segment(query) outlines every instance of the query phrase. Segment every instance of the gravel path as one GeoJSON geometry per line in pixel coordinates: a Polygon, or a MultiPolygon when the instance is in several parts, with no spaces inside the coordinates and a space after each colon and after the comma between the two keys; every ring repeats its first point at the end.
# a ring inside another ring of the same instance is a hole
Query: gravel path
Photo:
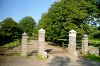
{"type": "MultiPolygon", "coordinates": [[[[45,50],[46,49],[47,49],[49,57],[48,58],[44,60],[40,60],[38,59],[34,56],[29,56],[28,58],[24,58],[20,56],[0,56],[0,66],[100,66],[100,62],[96,62],[89,60],[81,58],[77,58],[71,57],[67,54],[67,52],[60,48],[51,46],[46,44],[45,50]]],[[[35,43],[32,42],[34,42],[33,40],[30,44],[31,47],[31,43],[35,44],[36,44],[36,40],[35,43]]],[[[14,52],[16,48],[17,49],[21,47],[19,47],[17,48],[17,46],[14,50],[14,52]]],[[[34,48],[29,47],[32,49],[34,48]]]]}
{"type": "Polygon", "coordinates": [[[68,57],[66,54],[52,54],[48,56],[50,57],[49,58],[44,60],[39,60],[37,59],[33,56],[32,56],[29,58],[24,58],[17,56],[0,56],[0,66],[100,66],[100,62],[95,62],[90,60],[84,59],[81,58],[81,59],[78,58],[77,60],[73,60],[73,61],[69,58],[68,57]]]}

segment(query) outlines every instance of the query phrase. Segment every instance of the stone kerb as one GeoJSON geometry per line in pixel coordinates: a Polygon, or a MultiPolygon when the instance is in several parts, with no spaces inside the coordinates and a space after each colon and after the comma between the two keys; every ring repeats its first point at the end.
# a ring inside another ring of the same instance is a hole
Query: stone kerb
{"type": "Polygon", "coordinates": [[[27,57],[27,39],[28,37],[26,33],[24,32],[22,35],[22,42],[21,40],[22,44],[22,51],[21,56],[26,57],[27,57]]]}
{"type": "Polygon", "coordinates": [[[77,56],[76,47],[76,36],[77,32],[75,30],[71,30],[70,32],[69,30],[69,39],[68,50],[68,54],[72,56],[76,56],[75,57],[77,56]]]}
{"type": "Polygon", "coordinates": [[[82,52],[83,54],[87,54],[88,52],[88,35],[84,34],[82,38],[82,52]]]}
{"type": "Polygon", "coordinates": [[[47,52],[44,51],[45,41],[45,30],[42,29],[42,27],[39,31],[38,42],[38,56],[40,56],[42,58],[47,58],[47,52]]]}

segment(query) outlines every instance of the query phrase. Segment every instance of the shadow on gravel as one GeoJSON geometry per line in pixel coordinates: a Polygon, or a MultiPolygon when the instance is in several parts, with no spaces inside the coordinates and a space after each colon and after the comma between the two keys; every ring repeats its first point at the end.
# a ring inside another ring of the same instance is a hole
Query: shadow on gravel
{"type": "Polygon", "coordinates": [[[19,56],[0,56],[0,66],[34,66],[31,64],[29,64],[33,62],[26,60],[26,59],[19,56]]]}
{"type": "MultiPolygon", "coordinates": [[[[51,60],[52,61],[48,63],[48,66],[100,66],[100,62],[95,62],[87,59],[81,58],[80,59],[75,61],[71,61],[69,58],[65,58],[56,56],[56,57],[51,60]]],[[[74,59],[74,58],[73,57],[73,59],[74,59]]]]}
{"type": "Polygon", "coordinates": [[[52,59],[50,63],[47,64],[50,66],[67,66],[67,65],[70,60],[69,58],[64,58],[56,56],[53,60],[52,59]]]}
{"type": "Polygon", "coordinates": [[[78,60],[76,61],[81,64],[83,66],[100,66],[100,62],[91,61],[91,60],[83,58],[81,58],[78,60]]]}
{"type": "Polygon", "coordinates": [[[48,53],[53,50],[51,49],[46,49],[45,51],[48,53]]]}

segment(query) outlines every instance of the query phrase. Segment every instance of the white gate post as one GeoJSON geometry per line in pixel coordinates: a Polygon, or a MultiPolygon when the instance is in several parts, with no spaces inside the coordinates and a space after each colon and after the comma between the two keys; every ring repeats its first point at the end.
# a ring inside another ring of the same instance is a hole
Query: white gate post
{"type": "Polygon", "coordinates": [[[76,47],[76,33],[78,33],[74,30],[70,30],[72,31],[69,31],[69,40],[68,49],[68,53],[69,55],[77,57],[75,56],[77,56],[76,47]]]}
{"type": "Polygon", "coordinates": [[[22,35],[22,51],[21,56],[26,57],[27,57],[27,39],[28,37],[26,33],[24,32],[22,35]]]}

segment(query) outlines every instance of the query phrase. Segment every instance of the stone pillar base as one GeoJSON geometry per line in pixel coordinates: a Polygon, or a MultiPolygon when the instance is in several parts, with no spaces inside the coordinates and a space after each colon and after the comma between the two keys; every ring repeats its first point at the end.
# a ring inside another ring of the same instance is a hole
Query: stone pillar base
{"type": "Polygon", "coordinates": [[[76,51],[74,52],[68,52],[69,55],[73,57],[78,57],[78,53],[76,51]]]}
{"type": "Polygon", "coordinates": [[[38,53],[37,57],[38,55],[38,57],[43,59],[47,58],[47,52],[40,52],[42,53],[38,53]]]}
{"type": "Polygon", "coordinates": [[[21,54],[22,57],[27,57],[27,54],[21,54]]]}
{"type": "Polygon", "coordinates": [[[78,57],[78,54],[76,50],[76,46],[71,44],[68,44],[68,54],[73,57],[78,57]]]}

